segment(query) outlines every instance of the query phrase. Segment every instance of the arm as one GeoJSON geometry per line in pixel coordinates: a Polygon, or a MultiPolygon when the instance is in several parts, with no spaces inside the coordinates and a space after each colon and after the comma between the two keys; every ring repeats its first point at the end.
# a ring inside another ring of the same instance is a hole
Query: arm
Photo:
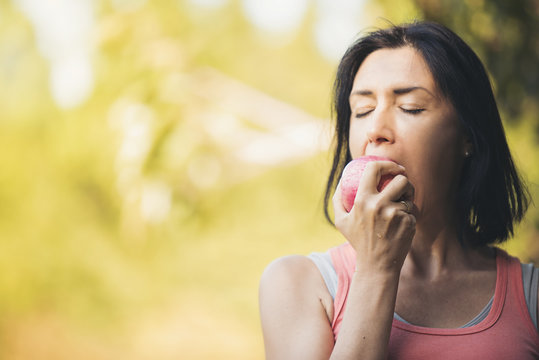
{"type": "Polygon", "coordinates": [[[356,250],[356,269],[349,291],[347,305],[338,339],[332,357],[336,359],[386,359],[401,269],[415,233],[415,217],[407,212],[399,201],[403,199],[409,201],[413,200],[414,194],[413,187],[403,175],[403,168],[390,162],[367,163],[356,197],[353,208],[347,213],[342,204],[339,185],[336,190],[333,203],[335,212],[335,224],[339,230],[356,250]],[[382,192],[378,193],[376,187],[382,175],[387,173],[400,174],[395,177],[382,192]]]}
{"type": "Polygon", "coordinates": [[[328,359],[334,346],[334,339],[328,314],[328,310],[332,311],[331,297],[317,268],[308,258],[301,256],[290,256],[276,260],[267,267],[261,279],[259,295],[260,312],[266,353],[266,359],[328,359]]]}
{"type": "Polygon", "coordinates": [[[393,319],[398,283],[398,276],[362,273],[358,270],[354,276],[349,291],[347,304],[340,332],[331,359],[387,359],[387,348],[393,319]]]}

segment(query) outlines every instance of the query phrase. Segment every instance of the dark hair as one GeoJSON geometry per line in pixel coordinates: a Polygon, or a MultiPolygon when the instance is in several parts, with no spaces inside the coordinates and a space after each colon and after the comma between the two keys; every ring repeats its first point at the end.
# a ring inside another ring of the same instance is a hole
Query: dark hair
{"type": "Polygon", "coordinates": [[[349,147],[349,124],[351,112],[349,98],[355,75],[365,58],[374,51],[386,48],[390,49],[411,46],[422,55],[428,66],[440,91],[453,105],[473,147],[473,155],[466,159],[457,194],[458,235],[461,242],[474,247],[504,242],[513,234],[513,225],[521,220],[528,207],[529,195],[516,169],[511,156],[489,78],[481,61],[469,46],[451,30],[439,24],[427,22],[415,22],[372,32],[359,39],[347,50],[339,64],[333,90],[333,115],[335,122],[334,154],[332,167],[327,182],[324,201],[326,218],[332,223],[328,208],[329,201],[344,167],[351,159],[349,147]]]}

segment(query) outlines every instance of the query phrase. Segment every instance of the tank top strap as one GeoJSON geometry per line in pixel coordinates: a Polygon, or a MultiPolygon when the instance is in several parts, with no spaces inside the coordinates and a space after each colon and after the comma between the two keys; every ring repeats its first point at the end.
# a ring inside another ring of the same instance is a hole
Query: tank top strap
{"type": "Polygon", "coordinates": [[[537,339],[537,346],[539,346],[539,336],[532,319],[526,301],[522,278],[522,267],[519,259],[508,254],[503,250],[497,248],[497,257],[501,259],[503,264],[507,267],[508,279],[508,288],[506,302],[510,307],[517,311],[520,318],[526,324],[526,328],[532,338],[537,339]]]}

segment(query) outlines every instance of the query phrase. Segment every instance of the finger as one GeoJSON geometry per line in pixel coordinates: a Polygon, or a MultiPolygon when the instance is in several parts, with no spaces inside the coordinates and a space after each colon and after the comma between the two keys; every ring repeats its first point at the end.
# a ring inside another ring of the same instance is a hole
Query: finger
{"type": "Polygon", "coordinates": [[[402,211],[407,212],[405,213],[411,214],[413,207],[413,202],[406,200],[403,200],[399,201],[399,204],[403,206],[403,207],[402,211]]]}
{"type": "Polygon", "coordinates": [[[409,180],[405,175],[400,174],[396,175],[381,193],[388,199],[391,201],[401,201],[401,200],[413,202],[414,198],[415,190],[413,186],[409,180]]]}
{"type": "Polygon", "coordinates": [[[398,227],[396,231],[395,237],[399,239],[407,239],[410,243],[413,238],[416,230],[416,220],[415,215],[407,214],[402,217],[398,227]]]}
{"type": "Polygon", "coordinates": [[[358,192],[372,192],[377,188],[382,176],[385,175],[396,175],[405,173],[404,167],[394,162],[390,161],[372,161],[367,163],[364,170],[361,181],[358,188],[358,192]]]}

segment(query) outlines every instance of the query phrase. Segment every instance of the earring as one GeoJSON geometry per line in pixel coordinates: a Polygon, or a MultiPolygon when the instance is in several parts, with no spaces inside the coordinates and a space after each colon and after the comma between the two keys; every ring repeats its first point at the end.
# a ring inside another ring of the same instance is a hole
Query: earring
{"type": "Polygon", "coordinates": [[[467,150],[465,152],[465,157],[468,158],[471,156],[471,152],[467,150]]]}

